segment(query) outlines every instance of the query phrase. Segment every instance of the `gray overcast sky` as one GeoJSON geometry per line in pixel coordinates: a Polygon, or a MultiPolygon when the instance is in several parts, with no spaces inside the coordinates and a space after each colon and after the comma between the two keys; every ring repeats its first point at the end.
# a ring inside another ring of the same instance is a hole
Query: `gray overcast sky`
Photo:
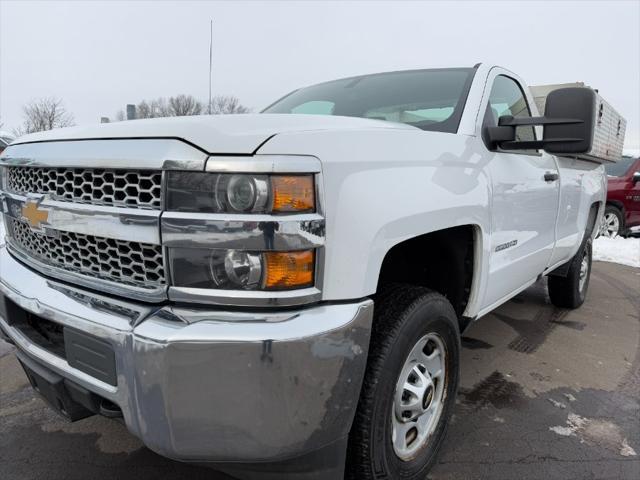
{"type": "Polygon", "coordinates": [[[0,0],[0,120],[9,130],[20,125],[22,107],[28,100],[45,96],[59,96],[73,114],[78,125],[98,122],[101,115],[113,116],[117,110],[144,98],[189,93],[206,100],[208,89],[209,18],[214,20],[214,94],[236,94],[243,104],[257,110],[295,88],[338,77],[389,70],[446,66],[470,66],[480,61],[500,64],[520,74],[530,84],[584,81],[600,91],[628,120],[626,149],[640,150],[640,1],[528,2],[318,2],[121,2],[113,1],[37,2],[0,0]]]}

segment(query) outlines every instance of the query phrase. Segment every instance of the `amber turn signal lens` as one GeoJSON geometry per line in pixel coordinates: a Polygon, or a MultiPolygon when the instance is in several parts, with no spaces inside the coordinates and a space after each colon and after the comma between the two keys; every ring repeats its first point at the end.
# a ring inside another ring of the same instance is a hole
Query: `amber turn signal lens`
{"type": "Polygon", "coordinates": [[[313,175],[304,175],[302,176],[275,176],[271,177],[272,185],[273,205],[272,212],[302,212],[315,210],[315,201],[313,175]]]}
{"type": "Polygon", "coordinates": [[[264,254],[265,264],[265,289],[288,289],[308,287],[313,286],[314,276],[314,250],[291,252],[267,252],[264,254]]]}

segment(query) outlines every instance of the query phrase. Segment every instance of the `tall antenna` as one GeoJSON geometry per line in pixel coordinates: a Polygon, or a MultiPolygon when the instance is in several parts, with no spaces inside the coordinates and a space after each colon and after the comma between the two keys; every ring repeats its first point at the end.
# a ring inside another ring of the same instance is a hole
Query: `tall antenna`
{"type": "Polygon", "coordinates": [[[213,30],[213,22],[211,19],[210,24],[210,37],[209,60],[209,86],[208,109],[208,114],[211,115],[212,113],[212,52],[213,30]]]}

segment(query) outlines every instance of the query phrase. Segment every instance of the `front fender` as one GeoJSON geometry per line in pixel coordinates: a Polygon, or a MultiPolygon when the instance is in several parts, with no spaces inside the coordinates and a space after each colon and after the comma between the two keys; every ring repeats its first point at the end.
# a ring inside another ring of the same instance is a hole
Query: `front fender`
{"type": "MultiPolygon", "coordinates": [[[[375,293],[382,263],[387,252],[395,245],[410,238],[446,228],[463,225],[476,225],[483,236],[488,234],[490,222],[490,183],[484,168],[489,157],[484,155],[476,137],[416,130],[395,131],[308,132],[278,135],[268,142],[258,153],[273,154],[311,154],[321,159],[324,190],[323,195],[327,225],[323,280],[323,300],[339,300],[364,297],[375,293]]],[[[491,245],[487,240],[482,245],[491,245]]]]}

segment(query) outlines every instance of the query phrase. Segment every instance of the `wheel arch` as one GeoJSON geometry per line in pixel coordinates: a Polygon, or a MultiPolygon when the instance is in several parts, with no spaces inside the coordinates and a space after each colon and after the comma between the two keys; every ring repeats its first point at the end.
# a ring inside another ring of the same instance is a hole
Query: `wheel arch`
{"type": "MultiPolygon", "coordinates": [[[[599,229],[595,227],[597,226],[599,217],[601,219],[604,213],[603,202],[597,201],[591,204],[586,223],[584,234],[579,247],[577,251],[580,252],[584,248],[585,244],[589,239],[593,240],[599,229]]],[[[573,257],[565,263],[547,274],[549,276],[554,277],[566,277],[573,260],[573,257]]]]}
{"type": "Polygon", "coordinates": [[[607,199],[605,206],[612,206],[616,208],[621,211],[623,221],[625,220],[626,212],[625,206],[623,202],[616,200],[612,199],[612,200],[607,199]]]}
{"type": "Polygon", "coordinates": [[[465,224],[424,233],[401,241],[390,247],[384,256],[379,272],[376,293],[380,292],[386,284],[399,283],[426,287],[443,295],[450,301],[459,319],[461,330],[468,324],[465,314],[470,303],[477,297],[479,288],[481,264],[483,257],[483,231],[479,224],[465,224]]]}
{"type": "Polygon", "coordinates": [[[591,237],[592,238],[597,234],[597,230],[596,226],[598,223],[598,219],[603,217],[600,215],[604,215],[604,211],[606,207],[601,201],[596,201],[591,204],[587,220],[585,231],[585,238],[591,237]]]}

